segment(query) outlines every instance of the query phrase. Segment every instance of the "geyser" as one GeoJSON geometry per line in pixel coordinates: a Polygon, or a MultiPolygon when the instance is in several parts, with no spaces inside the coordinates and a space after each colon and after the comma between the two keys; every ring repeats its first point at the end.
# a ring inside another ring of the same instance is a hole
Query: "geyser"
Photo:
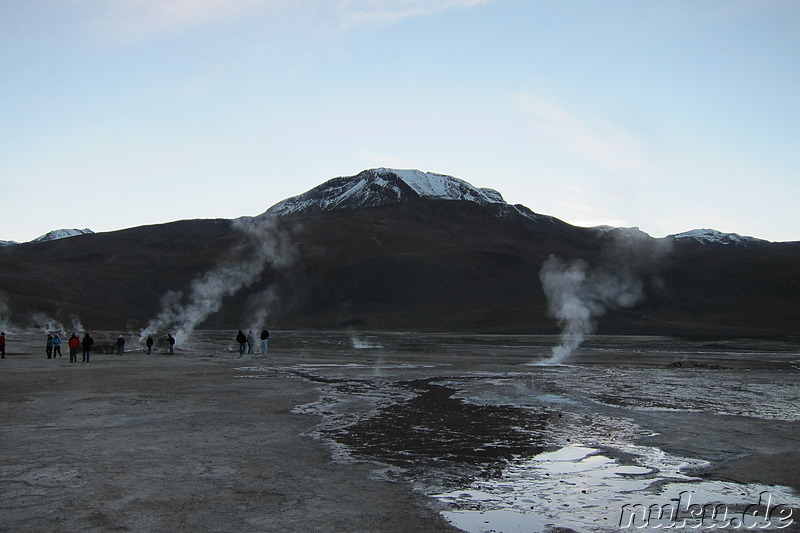
{"type": "Polygon", "coordinates": [[[278,269],[285,268],[291,263],[295,255],[289,237],[283,229],[278,227],[276,219],[269,217],[237,219],[234,224],[244,237],[244,244],[228,257],[220,261],[213,269],[198,276],[192,281],[186,295],[181,291],[169,291],[161,299],[161,310],[140,333],[140,343],[153,334],[172,332],[178,343],[186,342],[195,328],[211,315],[220,309],[224,297],[232,295],[256,281],[267,266],[278,269]]]}

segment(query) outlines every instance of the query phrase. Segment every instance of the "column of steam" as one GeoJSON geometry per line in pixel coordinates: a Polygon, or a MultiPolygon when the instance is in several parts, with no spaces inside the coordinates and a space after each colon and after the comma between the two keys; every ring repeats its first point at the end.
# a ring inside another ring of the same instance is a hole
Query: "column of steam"
{"type": "Polygon", "coordinates": [[[186,295],[179,291],[168,291],[161,300],[161,310],[140,333],[139,338],[141,344],[149,336],[174,332],[174,337],[179,345],[187,342],[195,328],[220,308],[224,297],[233,295],[243,288],[249,286],[257,280],[267,265],[277,268],[286,268],[295,257],[287,236],[276,225],[273,218],[241,219],[234,221],[234,227],[244,234],[246,246],[241,255],[236,261],[227,259],[221,261],[211,270],[200,275],[193,280],[186,295]]]}
{"type": "Polygon", "coordinates": [[[551,357],[541,364],[561,364],[579,347],[586,337],[595,331],[597,319],[606,313],[609,308],[625,308],[634,306],[644,298],[643,284],[634,270],[635,261],[603,266],[591,269],[585,261],[579,259],[569,262],[564,262],[552,255],[543,264],[540,275],[548,306],[548,314],[555,318],[561,330],[559,345],[553,348],[551,357]]]}
{"type": "Polygon", "coordinates": [[[559,345],[553,347],[551,357],[542,364],[560,364],[573,352],[594,329],[592,312],[586,300],[585,294],[586,272],[588,267],[584,261],[578,260],[566,264],[552,254],[544,263],[540,271],[540,278],[548,305],[548,315],[554,317],[561,330],[559,345]]]}

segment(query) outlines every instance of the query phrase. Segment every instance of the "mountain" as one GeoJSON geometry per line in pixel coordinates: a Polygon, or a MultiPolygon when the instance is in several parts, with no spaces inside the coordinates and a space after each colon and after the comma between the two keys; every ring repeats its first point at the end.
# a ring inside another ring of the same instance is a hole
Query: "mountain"
{"type": "MultiPolygon", "coordinates": [[[[44,242],[67,238],[80,235],[93,234],[92,230],[87,228],[83,229],[61,229],[53,230],[29,242],[44,242]]],[[[10,241],[0,240],[0,247],[17,245],[21,243],[14,241],[10,241]]]]}
{"type": "Polygon", "coordinates": [[[433,173],[425,173],[415,170],[394,170],[382,168],[364,171],[355,176],[334,178],[302,194],[280,202],[269,209],[267,213],[273,215],[285,215],[289,214],[379,207],[404,203],[414,198],[426,198],[444,200],[467,200],[483,205],[505,203],[499,193],[490,189],[478,189],[460,179],[433,173]]]}
{"type": "Polygon", "coordinates": [[[44,242],[61,239],[82,235],[93,234],[92,230],[87,228],[83,229],[61,229],[53,230],[35,239],[30,242],[44,242]]]}
{"type": "Polygon", "coordinates": [[[735,233],[725,233],[710,229],[696,229],[685,232],[668,236],[679,241],[692,241],[703,244],[745,246],[764,246],[770,242],[765,240],[747,236],[743,236],[735,233]]]}
{"type": "Polygon", "coordinates": [[[232,220],[190,220],[0,248],[0,300],[10,311],[10,323],[41,324],[43,315],[67,324],[74,316],[91,329],[159,327],[178,317],[199,327],[237,329],[263,323],[272,328],[350,328],[403,331],[554,333],[559,330],[540,276],[551,255],[562,263],[567,294],[579,279],[596,284],[584,296],[591,308],[604,307],[597,325],[601,333],[740,335],[797,335],[796,303],[800,297],[800,243],[752,243],[728,238],[728,245],[678,235],[657,240],[634,228],[582,228],[504,201],[499,192],[473,186],[454,177],[408,170],[371,169],[349,177],[334,178],[298,196],[279,202],[258,216],[232,220]],[[628,291],[605,301],[602,292],[610,289],[628,291]]]}
{"type": "Polygon", "coordinates": [[[556,220],[552,217],[537,214],[520,205],[512,206],[506,203],[499,192],[488,188],[477,188],[463,180],[450,176],[413,170],[406,170],[379,168],[364,171],[355,176],[334,178],[302,194],[280,202],[268,209],[267,213],[271,215],[286,215],[302,212],[313,212],[380,207],[405,203],[418,198],[449,201],[470,201],[490,210],[497,216],[503,216],[511,212],[524,216],[533,220],[556,220]]]}

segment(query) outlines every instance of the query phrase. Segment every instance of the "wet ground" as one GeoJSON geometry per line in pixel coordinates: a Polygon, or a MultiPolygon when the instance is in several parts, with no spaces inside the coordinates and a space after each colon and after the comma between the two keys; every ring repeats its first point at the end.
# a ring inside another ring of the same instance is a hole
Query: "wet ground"
{"type": "MultiPolygon", "coordinates": [[[[557,338],[544,336],[474,336],[397,333],[350,333],[272,332],[269,354],[238,355],[232,332],[196,332],[189,342],[179,343],[175,358],[204,365],[225,390],[263,394],[262,405],[280,392],[285,404],[275,416],[297,416],[293,431],[322,445],[341,469],[359,472],[367,464],[377,500],[380,483],[407,484],[453,525],[468,532],[617,531],[629,529],[800,530],[800,345],[785,341],[691,341],[662,337],[592,337],[562,366],[542,366],[557,338]]],[[[125,356],[97,355],[96,363],[107,366],[146,363],[147,356],[129,340],[125,356]]],[[[360,530],[403,531],[403,526],[374,520],[360,530]]],[[[181,392],[180,402],[190,401],[193,393],[210,402],[200,382],[181,392]]],[[[249,403],[236,400],[248,416],[248,431],[259,432],[249,403]]],[[[330,494],[330,513],[359,514],[359,509],[334,509],[337,496],[330,494]]],[[[285,518],[282,530],[294,530],[299,523],[285,518]]],[[[319,531],[346,531],[347,527],[319,527],[319,531]]],[[[150,357],[166,362],[163,348],[150,357]]],[[[250,518],[248,523],[267,523],[264,518],[250,518]]],[[[288,454],[285,443],[275,449],[288,454]]],[[[162,390],[163,402],[172,396],[162,390]]]]}
{"type": "MultiPolygon", "coordinates": [[[[327,335],[323,341],[355,356],[344,364],[299,364],[282,369],[326,384],[322,399],[298,410],[323,415],[316,435],[336,448],[340,460],[376,460],[386,477],[412,479],[419,489],[450,506],[443,514],[453,524],[467,531],[545,531],[561,527],[582,531],[679,527],[726,529],[791,529],[799,525],[797,481],[788,486],[794,473],[763,478],[761,483],[726,481],[724,476],[714,476],[715,467],[740,458],[763,454],[774,456],[798,449],[800,409],[800,353],[793,343],[744,341],[692,342],[669,338],[594,337],[564,365],[542,366],[555,339],[541,337],[384,335],[352,335],[335,340],[327,335]],[[741,514],[769,496],[773,504],[796,509],[762,519],[741,514]],[[655,506],[660,509],[658,516],[643,511],[655,506]]],[[[312,339],[302,339],[303,346],[316,342],[312,339]]],[[[796,462],[797,454],[785,458],[796,462]]]]}

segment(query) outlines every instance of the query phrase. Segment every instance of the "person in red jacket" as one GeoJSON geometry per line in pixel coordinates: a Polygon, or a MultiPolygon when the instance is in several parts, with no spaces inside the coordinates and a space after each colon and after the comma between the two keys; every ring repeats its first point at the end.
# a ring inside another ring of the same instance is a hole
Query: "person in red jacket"
{"type": "Polygon", "coordinates": [[[76,336],[74,332],[68,341],[68,345],[70,350],[70,362],[77,362],[77,351],[80,346],[80,339],[76,336]]]}

